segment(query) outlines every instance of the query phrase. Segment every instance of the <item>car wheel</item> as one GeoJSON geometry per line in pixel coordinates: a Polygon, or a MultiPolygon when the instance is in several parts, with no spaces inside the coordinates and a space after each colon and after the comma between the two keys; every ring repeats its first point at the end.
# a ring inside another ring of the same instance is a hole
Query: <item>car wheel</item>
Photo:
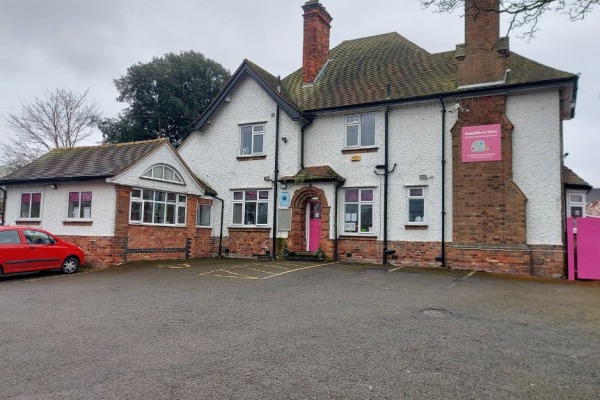
{"type": "Polygon", "coordinates": [[[62,265],[61,270],[62,273],[69,274],[75,273],[78,270],[79,266],[79,260],[75,257],[70,256],[65,259],[62,265]]]}

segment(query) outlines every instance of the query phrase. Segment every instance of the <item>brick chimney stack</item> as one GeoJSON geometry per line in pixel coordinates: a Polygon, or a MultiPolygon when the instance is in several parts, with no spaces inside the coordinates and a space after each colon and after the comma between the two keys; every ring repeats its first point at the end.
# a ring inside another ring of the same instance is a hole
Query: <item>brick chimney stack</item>
{"type": "Polygon", "coordinates": [[[508,38],[499,38],[500,26],[499,0],[465,0],[465,44],[457,46],[457,57],[459,61],[458,72],[458,86],[464,86],[497,82],[505,80],[508,52],[508,38]]]}
{"type": "Polygon", "coordinates": [[[302,71],[303,79],[303,84],[310,84],[314,82],[318,74],[329,58],[330,32],[332,18],[325,8],[319,2],[319,0],[308,0],[302,7],[304,11],[303,67],[302,71]]]}

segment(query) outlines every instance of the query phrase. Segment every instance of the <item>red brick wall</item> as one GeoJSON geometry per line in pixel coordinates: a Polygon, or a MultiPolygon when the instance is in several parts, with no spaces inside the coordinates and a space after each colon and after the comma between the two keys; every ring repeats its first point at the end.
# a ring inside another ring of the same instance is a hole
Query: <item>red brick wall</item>
{"type": "Polygon", "coordinates": [[[267,250],[272,254],[272,239],[269,237],[271,228],[230,228],[226,246],[229,250],[229,256],[250,257],[254,254],[266,254],[267,250]]]}
{"type": "Polygon", "coordinates": [[[303,50],[303,83],[312,83],[329,57],[330,33],[330,25],[332,18],[323,6],[317,2],[309,4],[307,3],[303,6],[304,12],[304,27],[303,50]]]}
{"type": "Polygon", "coordinates": [[[129,225],[130,187],[117,186],[115,233],[114,237],[72,236],[61,236],[66,240],[80,246],[84,251],[89,264],[100,266],[109,266],[129,261],[146,260],[181,259],[186,258],[186,241],[190,238],[189,249],[189,257],[206,257],[212,255],[213,243],[211,236],[211,230],[206,228],[195,228],[196,219],[197,203],[212,204],[211,200],[188,196],[187,211],[187,227],[136,225],[129,225]]]}
{"type": "Polygon", "coordinates": [[[491,10],[498,10],[498,0],[466,0],[465,5],[465,56],[459,58],[458,77],[459,86],[503,80],[506,69],[506,54],[497,50],[497,46],[499,42],[499,13],[491,10]]]}
{"type": "MultiPolygon", "coordinates": [[[[435,242],[417,242],[395,241],[388,241],[388,249],[393,249],[397,252],[393,255],[388,255],[388,263],[395,265],[426,266],[434,266],[440,264],[435,262],[435,258],[441,254],[441,243],[435,242]]],[[[360,262],[379,263],[383,263],[383,242],[373,238],[342,236],[338,239],[339,261],[350,262],[355,261],[360,262]]]]}
{"type": "Polygon", "coordinates": [[[564,262],[565,254],[563,246],[546,246],[542,245],[524,246],[486,246],[478,245],[472,246],[451,244],[448,248],[447,256],[452,268],[510,274],[549,277],[565,277],[565,266],[564,262]]]}

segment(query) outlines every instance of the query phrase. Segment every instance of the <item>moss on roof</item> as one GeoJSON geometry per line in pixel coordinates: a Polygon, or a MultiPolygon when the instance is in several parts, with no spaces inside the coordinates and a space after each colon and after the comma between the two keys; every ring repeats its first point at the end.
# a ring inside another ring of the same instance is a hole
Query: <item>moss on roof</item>
{"type": "Polygon", "coordinates": [[[0,179],[0,184],[33,182],[47,180],[68,180],[100,178],[113,176],[164,144],[168,139],[157,139],[148,141],[96,146],[66,148],[56,149],[37,159],[20,169],[0,179]]]}
{"type": "MultiPolygon", "coordinates": [[[[297,70],[282,80],[285,95],[302,110],[307,111],[381,102],[433,96],[442,94],[461,93],[456,80],[458,63],[455,51],[432,54],[394,32],[385,34],[345,41],[330,51],[330,60],[320,77],[312,85],[302,86],[302,69],[297,70]]],[[[550,68],[512,52],[508,58],[508,67],[511,71],[508,75],[506,85],[529,83],[572,78],[577,75],[550,68]]]]}

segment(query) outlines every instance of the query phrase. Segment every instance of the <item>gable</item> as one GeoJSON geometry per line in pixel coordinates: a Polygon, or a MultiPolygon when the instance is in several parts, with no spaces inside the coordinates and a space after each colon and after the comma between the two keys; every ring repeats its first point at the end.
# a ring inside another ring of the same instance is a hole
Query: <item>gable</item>
{"type": "Polygon", "coordinates": [[[140,159],[126,170],[114,177],[107,179],[107,182],[126,186],[175,192],[184,194],[199,195],[203,195],[208,191],[198,182],[198,178],[193,175],[187,166],[179,157],[168,143],[165,144],[150,154],[140,159]],[[148,172],[151,168],[161,166],[173,171],[181,178],[182,182],[178,182],[179,179],[161,179],[158,175],[154,176],[148,176],[148,172]]]}
{"type": "Polygon", "coordinates": [[[223,104],[227,102],[230,95],[245,78],[249,78],[255,81],[268,96],[272,98],[291,119],[296,120],[301,119],[301,114],[296,107],[281,91],[281,85],[277,78],[270,74],[266,71],[247,60],[246,59],[234,74],[223,90],[193,125],[193,130],[202,130],[204,127],[217,112],[223,104]]]}

